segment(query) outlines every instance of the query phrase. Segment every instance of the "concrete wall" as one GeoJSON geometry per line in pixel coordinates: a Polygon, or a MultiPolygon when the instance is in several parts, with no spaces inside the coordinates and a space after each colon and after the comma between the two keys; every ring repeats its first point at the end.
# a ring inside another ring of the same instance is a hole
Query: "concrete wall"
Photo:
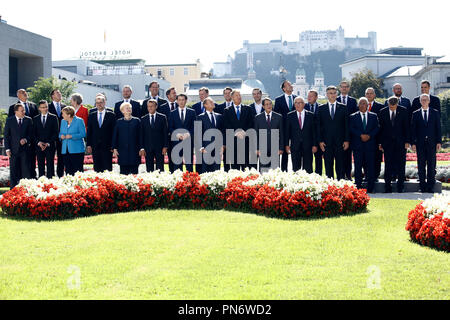
{"type": "Polygon", "coordinates": [[[32,86],[39,77],[47,77],[51,76],[51,65],[52,67],[51,52],[52,44],[51,39],[15,27],[4,23],[0,23],[0,107],[4,109],[17,100],[16,96],[10,98],[9,91],[9,57],[14,55],[18,60],[18,87],[25,88],[32,86]]]}

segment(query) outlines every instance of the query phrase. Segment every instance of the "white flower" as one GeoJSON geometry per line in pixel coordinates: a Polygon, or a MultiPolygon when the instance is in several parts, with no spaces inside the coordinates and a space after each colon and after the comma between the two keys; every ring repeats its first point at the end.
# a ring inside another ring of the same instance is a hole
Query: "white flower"
{"type": "Polygon", "coordinates": [[[424,216],[431,219],[438,214],[443,213],[443,218],[450,218],[450,192],[444,190],[442,194],[435,194],[433,198],[427,199],[421,204],[425,210],[424,216]]]}

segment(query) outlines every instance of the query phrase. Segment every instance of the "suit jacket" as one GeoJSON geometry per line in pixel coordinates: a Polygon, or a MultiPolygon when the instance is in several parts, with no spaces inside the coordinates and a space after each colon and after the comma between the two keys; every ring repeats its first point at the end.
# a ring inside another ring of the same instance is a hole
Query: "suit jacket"
{"type": "MultiPolygon", "coordinates": [[[[198,102],[193,105],[192,106],[191,108],[196,112],[196,116],[198,116],[203,113],[206,112],[206,108],[205,110],[202,110],[201,106],[201,102],[198,102]]],[[[215,105],[214,112],[218,112],[216,110],[218,106],[215,102],[215,105]]]]}
{"type": "Polygon", "coordinates": [[[223,116],[224,116],[224,123],[225,129],[232,129],[234,130],[241,129],[245,131],[249,129],[254,127],[254,119],[253,114],[251,110],[248,106],[241,104],[240,113],[240,117],[238,121],[234,105],[232,105],[229,107],[225,108],[223,116]]]}
{"type": "Polygon", "coordinates": [[[209,113],[205,112],[201,114],[197,117],[197,121],[201,121],[202,129],[201,133],[202,141],[202,147],[206,148],[214,139],[207,141],[209,140],[203,140],[204,134],[207,130],[211,129],[215,129],[219,130],[222,134],[223,139],[222,141],[222,145],[226,145],[225,133],[223,117],[222,115],[216,112],[214,112],[215,122],[215,126],[212,124],[209,113]]]}
{"type": "MultiPolygon", "coordinates": [[[[37,114],[38,116],[39,112],[35,103],[28,101],[27,102],[29,112],[25,114],[27,117],[34,118],[37,114]]],[[[15,116],[14,108],[15,104],[20,103],[22,102],[19,100],[14,104],[9,107],[8,117],[15,116]]]]}
{"type": "MultiPolygon", "coordinates": [[[[159,97],[158,96],[157,103],[157,112],[165,114],[169,118],[170,108],[171,107],[167,106],[167,111],[166,109],[163,113],[160,107],[168,103],[168,101],[159,97]]],[[[144,115],[148,114],[148,109],[147,104],[148,100],[153,99],[151,98],[147,98],[149,99],[145,99],[142,103],[141,110],[141,117],[146,116],[144,115]]]]}
{"type": "Polygon", "coordinates": [[[317,141],[316,118],[314,114],[311,111],[305,110],[305,120],[304,118],[302,129],[300,129],[299,119],[296,110],[295,110],[288,113],[286,121],[285,140],[285,145],[291,147],[291,151],[294,152],[300,151],[302,146],[304,150],[312,153],[312,147],[318,145],[317,141]]]}
{"type": "Polygon", "coordinates": [[[279,141],[278,150],[284,151],[285,138],[284,137],[284,122],[282,116],[276,112],[272,112],[270,122],[270,126],[268,125],[267,118],[267,114],[265,111],[260,113],[255,117],[254,122],[254,128],[256,132],[257,136],[257,144],[256,149],[260,151],[260,138],[259,134],[260,130],[267,130],[267,142],[266,146],[270,153],[271,143],[271,129],[279,129],[279,141]]]}
{"type": "Polygon", "coordinates": [[[347,107],[338,102],[335,102],[335,115],[333,120],[331,117],[328,102],[319,106],[317,118],[318,124],[318,142],[325,142],[326,147],[333,146],[342,146],[343,142],[347,141],[349,143],[350,139],[347,107]]]}
{"type": "Polygon", "coordinates": [[[34,137],[35,137],[34,141],[37,148],[37,143],[42,142],[49,143],[51,147],[56,148],[56,141],[58,140],[59,128],[59,123],[57,115],[52,114],[47,112],[46,122],[44,127],[41,120],[41,115],[38,115],[33,118],[34,137]]]}
{"type": "Polygon", "coordinates": [[[430,145],[435,145],[438,143],[442,143],[442,139],[440,117],[440,113],[436,110],[432,108],[428,108],[428,121],[426,125],[422,115],[421,109],[415,111],[412,116],[411,129],[411,144],[417,146],[417,148],[422,148],[424,145],[427,139],[430,145]]]}
{"type": "Polygon", "coordinates": [[[350,146],[353,151],[375,151],[376,147],[377,139],[376,137],[379,130],[379,126],[378,119],[376,114],[372,112],[366,112],[367,119],[366,120],[366,129],[363,128],[363,122],[360,111],[353,113],[350,117],[349,121],[350,135],[350,146]],[[362,141],[360,136],[363,134],[366,134],[370,136],[369,140],[365,142],[362,141]]]}
{"type": "MultiPolygon", "coordinates": [[[[357,105],[357,101],[354,97],[348,96],[347,97],[347,104],[346,104],[348,111],[349,116],[353,114],[354,113],[359,111],[359,109],[357,105]]],[[[342,103],[342,95],[341,95],[337,97],[337,101],[341,103],[342,103]]]]}
{"type": "Polygon", "coordinates": [[[98,116],[98,112],[91,113],[88,118],[87,139],[87,146],[91,146],[94,152],[98,151],[96,150],[110,151],[112,147],[112,139],[116,122],[116,116],[113,112],[105,111],[104,117],[102,120],[102,125],[103,126],[99,127],[98,116]]]}
{"type": "MultiPolygon", "coordinates": [[[[317,117],[319,108],[319,104],[316,102],[313,114],[317,117]]],[[[306,103],[304,109],[308,111],[312,112],[312,107],[310,103],[306,103]]]]}
{"type": "MultiPolygon", "coordinates": [[[[399,99],[398,105],[405,107],[409,112],[411,107],[412,106],[411,103],[410,99],[406,98],[408,97],[401,96],[399,99]]],[[[384,104],[387,108],[388,104],[388,100],[390,99],[386,99],[385,103],[384,104]]]]}
{"type": "Polygon", "coordinates": [[[226,102],[224,102],[224,103],[216,105],[215,109],[214,110],[215,113],[219,113],[219,114],[223,115],[224,111],[226,107],[226,102]]]}
{"type": "MultiPolygon", "coordinates": [[[[130,99],[130,103],[132,106],[132,116],[135,117],[140,118],[141,116],[141,106],[139,102],[132,99],[130,99]]],[[[116,116],[116,119],[119,119],[123,117],[123,115],[121,111],[120,112],[120,107],[124,100],[120,100],[122,101],[116,102],[114,109],[114,112],[116,116]]]]}
{"type": "Polygon", "coordinates": [[[156,112],[154,127],[150,125],[150,113],[141,118],[140,135],[141,142],[141,146],[147,153],[152,151],[157,152],[161,152],[163,148],[168,148],[168,123],[167,118],[164,114],[156,112]]]}
{"type": "MultiPolygon", "coordinates": [[[[441,108],[440,101],[439,97],[438,97],[434,95],[430,95],[430,102],[429,107],[434,109],[438,111],[439,113],[441,112],[441,108]]],[[[412,107],[412,113],[421,108],[420,97],[420,96],[413,98],[412,107]]]]}
{"type": "Polygon", "coordinates": [[[262,113],[266,112],[265,111],[263,107],[262,107],[260,112],[258,113],[255,106],[255,105],[254,101],[253,103],[248,106],[251,108],[254,118],[255,117],[259,114],[262,113]]]}
{"type": "Polygon", "coordinates": [[[5,150],[10,150],[13,155],[15,155],[21,152],[28,150],[33,140],[33,127],[32,118],[25,116],[22,121],[22,125],[20,129],[15,115],[7,118],[4,129],[4,142],[5,150]],[[20,145],[20,140],[26,138],[27,142],[24,146],[20,145]]]}
{"type": "Polygon", "coordinates": [[[389,107],[386,107],[381,110],[378,116],[379,123],[380,127],[378,138],[378,143],[382,145],[383,148],[386,148],[390,146],[394,143],[398,144],[403,145],[410,142],[410,129],[409,114],[408,110],[404,107],[399,105],[397,108],[393,127],[390,118],[390,111],[389,107]]]}
{"type": "MultiPolygon", "coordinates": [[[[89,110],[88,114],[90,114],[96,112],[97,112],[97,107],[94,107],[90,109],[89,110]]],[[[105,109],[110,112],[113,112],[114,114],[114,110],[112,108],[106,107],[105,109]]]]}
{"type": "Polygon", "coordinates": [[[56,110],[56,106],[54,105],[53,100],[49,105],[49,107],[48,112],[53,114],[57,116],[59,125],[62,119],[62,109],[67,106],[61,102],[60,105],[61,111],[59,117],[56,110]]]}
{"type": "MultiPolygon", "coordinates": [[[[181,122],[179,111],[179,109],[174,110],[170,112],[169,125],[169,131],[171,135],[175,130],[180,129],[184,129],[183,131],[189,133],[191,138],[191,143],[194,144],[194,123],[196,119],[195,111],[190,108],[185,107],[184,122],[185,123],[181,122]]],[[[175,145],[181,141],[177,140],[178,141],[172,141],[172,144],[175,145]]]]}
{"type": "Polygon", "coordinates": [[[85,151],[84,139],[86,136],[86,130],[84,120],[80,118],[75,115],[69,128],[67,120],[62,120],[59,134],[59,138],[61,138],[61,135],[71,135],[73,138],[62,140],[62,149],[61,153],[66,154],[67,152],[71,154],[76,153],[84,153],[85,151]]]}
{"type": "Polygon", "coordinates": [[[367,111],[372,112],[378,115],[378,114],[381,110],[382,109],[384,108],[384,105],[374,100],[372,106],[370,110],[367,111]]]}
{"type": "MultiPolygon", "coordinates": [[[[273,110],[273,111],[278,113],[282,115],[284,119],[285,119],[287,115],[291,110],[289,110],[289,107],[286,101],[285,95],[283,92],[283,94],[276,98],[275,100],[275,104],[273,110]]],[[[293,94],[292,93],[293,106],[293,110],[295,110],[294,101],[297,96],[293,94]]]]}

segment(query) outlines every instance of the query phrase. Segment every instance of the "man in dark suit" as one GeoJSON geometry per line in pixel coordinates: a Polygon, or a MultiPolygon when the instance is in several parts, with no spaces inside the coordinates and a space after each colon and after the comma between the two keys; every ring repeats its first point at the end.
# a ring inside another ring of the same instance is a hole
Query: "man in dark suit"
{"type": "Polygon", "coordinates": [[[103,97],[96,97],[96,105],[97,111],[93,113],[89,114],[88,121],[86,151],[88,154],[92,154],[94,167],[94,172],[112,171],[112,159],[113,155],[112,142],[113,135],[116,122],[116,115],[112,112],[106,110],[105,108],[106,102],[103,97]]]}
{"type": "MultiPolygon", "coordinates": [[[[317,153],[317,131],[316,118],[313,112],[306,110],[304,100],[301,96],[294,99],[295,111],[291,111],[287,116],[285,134],[285,149],[286,153],[291,154],[291,158],[293,171],[297,171],[302,169],[309,173],[313,173],[312,164],[313,154],[317,153]]],[[[316,109],[315,104],[311,104],[310,107],[316,109]]]]}
{"type": "Polygon", "coordinates": [[[157,112],[162,113],[169,117],[170,111],[167,100],[163,99],[164,98],[159,97],[159,92],[160,86],[158,82],[156,81],[152,81],[149,86],[150,93],[150,97],[149,98],[144,100],[141,107],[141,117],[147,114],[148,114],[148,109],[147,104],[148,100],[153,99],[157,101],[158,102],[157,111],[157,112]],[[168,105],[163,108],[162,106],[166,105],[167,104],[168,105]]]}
{"type": "Polygon", "coordinates": [[[132,107],[132,116],[138,118],[142,117],[141,116],[141,106],[139,102],[132,99],[131,98],[132,93],[132,89],[130,85],[125,85],[122,90],[122,95],[124,99],[115,103],[114,112],[116,116],[116,119],[119,119],[123,117],[123,115],[121,111],[120,112],[120,107],[122,103],[130,103],[132,107]]]}
{"type": "MultiPolygon", "coordinates": [[[[307,100],[309,101],[305,105],[305,110],[312,112],[314,116],[315,135],[315,139],[317,140],[318,134],[317,132],[318,128],[318,123],[317,119],[319,107],[319,105],[317,102],[318,96],[318,92],[313,89],[308,91],[307,100]]],[[[314,154],[313,152],[315,168],[314,172],[322,176],[323,168],[323,154],[322,150],[318,146],[316,140],[315,142],[317,151],[314,154]]]]}
{"type": "MultiPolygon", "coordinates": [[[[102,93],[98,93],[95,98],[94,105],[94,107],[90,109],[89,110],[88,114],[89,114],[97,112],[96,102],[98,97],[103,97],[103,98],[105,101],[105,106],[107,101],[107,100],[106,96],[102,93]]],[[[114,114],[114,109],[107,107],[105,109],[110,112],[113,112],[114,114]]]]}
{"type": "MultiPolygon", "coordinates": [[[[430,98],[430,100],[429,107],[434,109],[438,111],[440,115],[441,110],[440,101],[439,97],[430,94],[431,84],[428,80],[422,80],[421,83],[421,93],[424,94],[428,94],[430,98]]],[[[421,108],[421,105],[420,96],[413,98],[412,107],[412,112],[413,112],[421,108]]]]}
{"type": "MultiPolygon", "coordinates": [[[[62,109],[67,106],[62,103],[62,97],[61,93],[59,89],[53,89],[51,93],[52,102],[50,103],[48,108],[48,112],[57,116],[58,122],[58,126],[59,128],[62,118],[62,109]]],[[[57,165],[56,170],[57,176],[60,177],[64,176],[64,167],[63,158],[61,153],[61,149],[62,145],[60,139],[56,139],[56,143],[57,165]]]]}
{"type": "MultiPolygon", "coordinates": [[[[234,90],[230,87],[226,87],[223,91],[224,100],[226,100],[221,104],[217,105],[215,109],[215,112],[223,115],[224,113],[225,108],[226,108],[232,105],[231,92],[234,90]]],[[[226,148],[223,153],[223,161],[224,169],[227,173],[228,172],[230,168],[230,164],[226,163],[226,148]]]]}
{"type": "Polygon", "coordinates": [[[328,102],[319,106],[318,117],[318,137],[319,145],[324,153],[326,175],[330,178],[334,178],[334,169],[335,169],[338,180],[345,178],[344,165],[344,151],[349,148],[349,125],[347,107],[336,101],[337,97],[337,88],[334,86],[328,86],[326,91],[328,102]],[[334,162],[336,163],[334,167],[334,162]]]}
{"type": "MultiPolygon", "coordinates": [[[[25,112],[25,116],[30,117],[32,120],[37,114],[38,116],[38,111],[35,103],[28,101],[28,92],[24,89],[18,89],[17,92],[18,102],[24,106],[25,112]]],[[[36,177],[36,150],[33,148],[28,148],[29,156],[29,172],[30,178],[35,179],[36,177]]],[[[14,116],[15,114],[14,110],[15,104],[14,104],[9,107],[8,117],[14,116]]],[[[34,141],[30,141],[31,145],[34,145],[34,141]]]]}
{"type": "Polygon", "coordinates": [[[186,170],[193,173],[193,152],[194,130],[194,123],[196,118],[195,111],[190,108],[186,108],[187,99],[187,95],[183,94],[178,94],[177,98],[178,108],[175,110],[170,112],[169,125],[169,131],[171,135],[172,153],[171,158],[174,163],[174,169],[182,170],[183,160],[184,159],[186,170]],[[182,142],[184,147],[175,152],[174,148],[182,142]],[[184,145],[185,140],[187,145],[184,145]]]}
{"type": "Polygon", "coordinates": [[[221,158],[225,145],[225,136],[223,118],[221,114],[214,112],[215,104],[213,100],[209,97],[202,100],[206,111],[197,117],[197,120],[201,121],[201,146],[200,151],[202,159],[202,172],[211,172],[220,170],[221,158]],[[217,139],[216,134],[220,133],[222,139],[217,139]],[[218,132],[208,131],[211,129],[219,130],[218,132]],[[212,137],[206,137],[205,134],[212,134],[212,137]]]}
{"type": "MultiPolygon", "coordinates": [[[[170,87],[170,88],[166,90],[166,95],[168,103],[168,108],[162,107],[161,108],[159,112],[165,114],[168,122],[168,120],[170,115],[170,112],[177,109],[178,105],[176,101],[177,95],[175,87],[170,87]]],[[[171,160],[171,145],[172,144],[168,143],[168,148],[167,153],[169,170],[170,172],[174,172],[173,162],[171,160]]],[[[170,141],[170,133],[167,129],[168,133],[168,141],[170,141]]]]}
{"type": "MultiPolygon", "coordinates": [[[[384,108],[384,105],[376,101],[376,94],[374,88],[370,87],[368,88],[367,88],[365,92],[365,96],[368,100],[369,105],[368,107],[368,111],[374,113],[378,116],[380,110],[384,108]]],[[[383,153],[379,150],[378,145],[375,145],[375,181],[377,181],[379,176],[381,172],[381,164],[383,156],[383,153]]]]}
{"type": "Polygon", "coordinates": [[[247,136],[246,131],[254,128],[254,118],[251,109],[246,105],[241,104],[242,100],[241,95],[239,90],[233,90],[231,95],[233,102],[232,106],[228,107],[224,110],[224,125],[226,131],[230,130],[234,131],[231,139],[226,138],[226,142],[227,158],[224,160],[231,165],[229,168],[239,170],[245,170],[245,168],[251,168],[251,165],[256,164],[256,154],[250,155],[249,135],[247,136]],[[244,148],[238,148],[238,140],[240,147],[243,141],[244,148]],[[232,148],[232,143],[235,146],[232,148]]]}
{"type": "Polygon", "coordinates": [[[397,192],[403,193],[405,177],[406,153],[407,150],[410,146],[410,132],[409,111],[404,107],[399,105],[399,100],[397,96],[393,96],[388,99],[388,107],[383,108],[379,113],[379,117],[380,131],[378,136],[379,138],[379,148],[384,154],[385,168],[385,172],[384,176],[385,180],[385,193],[392,193],[391,182],[396,175],[398,179],[397,184],[397,192]]]}
{"type": "MultiPolygon", "coordinates": [[[[410,99],[409,99],[401,94],[403,94],[402,85],[399,83],[395,83],[392,88],[393,92],[393,96],[397,97],[398,99],[398,105],[403,107],[407,110],[409,115],[409,119],[411,119],[412,113],[412,105],[410,99]]],[[[385,107],[389,107],[389,97],[385,102],[385,107]]]]}
{"type": "Polygon", "coordinates": [[[177,95],[175,87],[170,87],[170,88],[166,90],[166,92],[167,102],[169,107],[169,111],[171,111],[175,110],[178,106],[176,99],[177,95]]]}
{"type": "Polygon", "coordinates": [[[199,93],[198,93],[200,101],[192,105],[192,109],[196,112],[196,116],[200,115],[200,114],[205,112],[205,108],[203,104],[204,99],[208,97],[209,97],[209,90],[207,87],[203,87],[199,89],[199,93]]]}
{"type": "MultiPolygon", "coordinates": [[[[284,80],[281,85],[281,89],[284,93],[280,96],[275,99],[274,112],[281,114],[283,118],[284,122],[284,127],[286,124],[286,119],[289,112],[294,110],[294,104],[293,102],[297,95],[292,94],[293,90],[292,84],[288,80],[284,80]]],[[[287,171],[288,161],[288,153],[283,153],[281,157],[281,171],[287,171]]]]}
{"type": "MultiPolygon", "coordinates": [[[[254,127],[257,135],[256,152],[259,159],[259,169],[261,173],[267,171],[271,168],[274,169],[280,166],[280,155],[283,154],[285,142],[284,133],[283,119],[280,114],[273,112],[273,106],[271,98],[264,98],[262,102],[264,110],[255,116],[254,123],[254,127]],[[276,132],[278,132],[278,140],[276,137],[276,132]],[[265,143],[263,143],[263,139],[266,139],[265,143]]],[[[252,148],[251,152],[253,152],[254,148],[252,148]]]]}
{"type": "Polygon", "coordinates": [[[442,142],[440,116],[440,114],[437,110],[430,107],[430,98],[428,94],[422,94],[420,97],[421,108],[413,112],[411,127],[411,142],[413,151],[417,151],[418,171],[421,192],[433,193],[435,182],[436,153],[440,151],[442,142]]]}
{"type": "Polygon", "coordinates": [[[362,169],[364,164],[366,169],[365,173],[367,177],[367,190],[369,194],[374,192],[375,179],[374,176],[374,157],[376,146],[376,137],[379,130],[379,125],[377,115],[372,112],[368,112],[368,100],[363,97],[358,102],[359,111],[352,114],[349,121],[350,135],[350,143],[355,161],[355,183],[358,189],[362,189],[362,169]]]}
{"type": "Polygon", "coordinates": [[[265,110],[263,106],[262,97],[262,93],[261,89],[258,88],[254,88],[252,91],[254,102],[249,105],[249,106],[252,110],[253,113],[255,117],[259,114],[264,112],[265,110]]]}
{"type": "Polygon", "coordinates": [[[25,116],[25,109],[23,105],[18,103],[13,107],[14,115],[7,118],[4,130],[4,143],[7,155],[10,160],[10,185],[11,189],[15,187],[22,178],[30,178],[29,149],[33,140],[33,127],[32,118],[25,116]]]}
{"type": "MultiPolygon", "coordinates": [[[[350,88],[350,83],[345,80],[340,82],[339,88],[341,95],[337,97],[337,101],[347,106],[347,110],[349,116],[359,110],[358,107],[357,102],[355,98],[348,95],[350,88]]],[[[348,181],[352,179],[351,175],[352,167],[352,149],[350,148],[344,152],[344,163],[345,177],[348,181]]]]}
{"type": "Polygon", "coordinates": [[[148,100],[148,114],[141,118],[140,136],[142,149],[140,151],[140,157],[144,156],[146,160],[146,168],[147,172],[154,172],[156,162],[156,169],[163,173],[164,169],[164,157],[167,153],[168,149],[168,125],[167,118],[164,114],[156,112],[157,106],[157,101],[152,99],[148,100]]]}
{"type": "Polygon", "coordinates": [[[46,100],[41,100],[39,103],[39,109],[40,115],[38,115],[33,118],[33,122],[36,152],[38,163],[38,167],[39,177],[44,176],[47,167],[47,178],[51,178],[55,175],[54,164],[54,158],[56,150],[56,141],[58,141],[59,128],[59,124],[57,116],[48,112],[48,104],[46,100]]]}

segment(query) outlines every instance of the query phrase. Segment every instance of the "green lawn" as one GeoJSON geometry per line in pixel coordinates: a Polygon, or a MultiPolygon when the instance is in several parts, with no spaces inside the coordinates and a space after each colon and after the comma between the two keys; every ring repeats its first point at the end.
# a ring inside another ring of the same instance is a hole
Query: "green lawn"
{"type": "Polygon", "coordinates": [[[450,255],[410,242],[408,232],[404,230],[408,212],[418,201],[391,201],[372,199],[368,213],[336,218],[289,221],[227,211],[161,210],[98,216],[67,221],[47,222],[34,222],[0,218],[0,299],[270,299],[450,299],[450,255]],[[73,274],[68,273],[70,265],[80,269],[81,283],[79,289],[69,289],[67,282],[73,274]],[[379,272],[379,288],[368,287],[368,283],[378,283],[371,280],[379,272]]]}

